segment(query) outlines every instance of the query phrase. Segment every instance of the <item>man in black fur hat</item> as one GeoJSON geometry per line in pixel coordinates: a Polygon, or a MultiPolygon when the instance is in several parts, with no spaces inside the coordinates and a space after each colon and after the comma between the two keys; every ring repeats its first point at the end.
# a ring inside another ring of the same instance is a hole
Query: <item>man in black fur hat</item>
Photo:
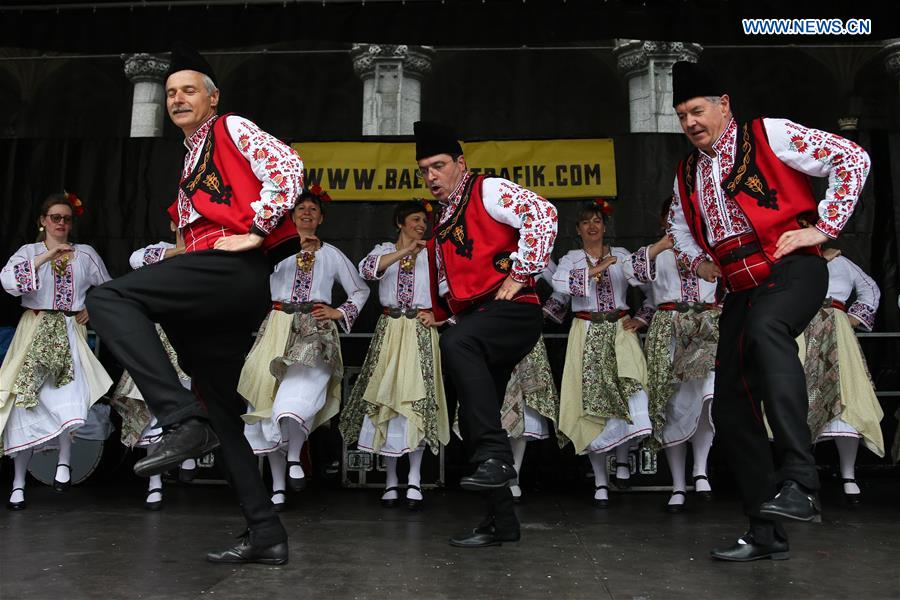
{"type": "Polygon", "coordinates": [[[303,163],[292,149],[240,116],[217,116],[219,97],[215,75],[209,63],[190,47],[175,47],[166,81],[167,109],[171,119],[184,132],[187,151],[176,202],[168,209],[186,244],[183,254],[130,273],[91,291],[88,299],[94,327],[122,365],[128,370],[164,431],[158,450],[135,464],[135,473],[144,476],[159,474],[218,447],[216,459],[235,491],[247,523],[247,533],[236,547],[206,555],[210,562],[284,564],[288,559],[287,537],[260,476],[256,459],[243,433],[242,414],[247,406],[236,390],[243,362],[255,332],[270,306],[269,284],[270,264],[297,234],[289,219],[284,219],[303,187],[303,163]],[[192,376],[194,392],[183,389],[157,335],[154,322],[161,324],[175,348],[184,370],[192,376]]]}
{"type": "Polygon", "coordinates": [[[806,381],[795,340],[822,305],[828,286],[827,268],[818,246],[838,235],[852,214],[870,166],[867,154],[852,141],[782,119],[756,119],[740,124],[732,116],[729,95],[711,72],[693,63],[680,62],[673,67],[673,105],[684,132],[696,149],[678,165],[669,227],[680,262],[709,282],[721,277],[728,291],[720,319],[720,339],[717,353],[713,410],[717,441],[737,481],[751,528],[733,546],[711,551],[714,559],[734,561],[788,558],[787,534],[777,520],[820,521],[820,509],[816,495],[819,485],[807,422],[808,402],[806,381]],[[815,199],[808,177],[829,177],[824,199],[815,199]],[[768,442],[763,415],[772,429],[777,470],[768,442]]]}
{"type": "Polygon", "coordinates": [[[484,492],[488,505],[488,517],[473,531],[451,538],[450,544],[461,547],[482,547],[520,539],[520,530],[508,485],[517,478],[510,443],[500,420],[500,408],[512,370],[537,343],[542,327],[541,305],[534,288],[536,275],[542,272],[549,260],[557,229],[557,213],[552,203],[506,179],[469,173],[461,147],[453,131],[439,123],[421,122],[414,123],[419,174],[433,196],[440,202],[440,210],[434,230],[435,238],[429,242],[433,310],[438,321],[452,317],[455,324],[442,334],[440,343],[443,367],[456,391],[460,429],[470,462],[477,465],[475,472],[460,481],[464,489],[484,492]]]}

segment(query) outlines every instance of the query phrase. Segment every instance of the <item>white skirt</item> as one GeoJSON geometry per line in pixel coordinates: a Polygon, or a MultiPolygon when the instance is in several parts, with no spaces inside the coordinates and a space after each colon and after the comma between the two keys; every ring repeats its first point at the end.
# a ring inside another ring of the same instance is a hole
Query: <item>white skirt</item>
{"type": "Polygon", "coordinates": [[[526,405],[524,419],[524,431],[519,439],[526,438],[541,440],[549,438],[550,434],[548,419],[532,408],[526,405]]]}
{"type": "Polygon", "coordinates": [[[316,367],[309,367],[302,364],[294,364],[288,368],[278,388],[272,408],[272,416],[245,425],[245,435],[256,454],[269,453],[286,445],[289,440],[286,418],[297,422],[307,436],[314,427],[316,416],[325,405],[329,382],[332,375],[332,368],[320,360],[316,367]]]}
{"type": "Polygon", "coordinates": [[[378,452],[374,450],[375,443],[376,429],[369,416],[365,415],[359,436],[357,447],[361,450],[391,457],[398,457],[416,450],[416,448],[410,448],[408,441],[408,429],[409,425],[407,417],[403,415],[399,415],[389,420],[387,424],[387,433],[384,443],[378,452]]]}
{"type": "Polygon", "coordinates": [[[652,433],[652,426],[649,416],[649,402],[646,392],[642,389],[628,398],[629,414],[632,419],[632,424],[621,418],[609,418],[603,430],[588,446],[581,454],[600,452],[607,452],[625,443],[636,443],[652,433]]]}
{"type": "Polygon", "coordinates": [[[827,424],[815,442],[823,441],[839,437],[846,437],[861,438],[863,437],[858,430],[838,416],[827,424]]]}
{"type": "Polygon", "coordinates": [[[701,418],[706,418],[712,428],[711,403],[706,403],[713,398],[714,388],[714,373],[710,373],[707,378],[687,381],[677,384],[673,396],[668,402],[666,408],[666,421],[662,434],[662,447],[669,447],[683,443],[690,439],[696,432],[701,418]],[[707,410],[703,411],[703,406],[708,406],[707,410]]]}
{"type": "MultiPolygon", "coordinates": [[[[85,424],[90,407],[96,399],[96,389],[92,392],[90,380],[98,380],[97,389],[105,385],[107,390],[112,382],[91,353],[88,358],[94,371],[90,375],[86,371],[81,356],[84,351],[90,353],[84,338],[79,339],[78,331],[84,331],[83,327],[76,324],[74,317],[66,317],[66,327],[70,348],[76,349],[73,354],[74,380],[68,384],[58,388],[48,379],[39,390],[39,402],[37,406],[27,409],[12,405],[3,432],[4,454],[11,455],[32,448],[37,448],[50,442],[63,433],[69,433],[85,424]]],[[[18,345],[15,339],[10,348],[11,354],[18,345]]],[[[9,397],[8,402],[14,403],[14,399],[9,397]]]]}

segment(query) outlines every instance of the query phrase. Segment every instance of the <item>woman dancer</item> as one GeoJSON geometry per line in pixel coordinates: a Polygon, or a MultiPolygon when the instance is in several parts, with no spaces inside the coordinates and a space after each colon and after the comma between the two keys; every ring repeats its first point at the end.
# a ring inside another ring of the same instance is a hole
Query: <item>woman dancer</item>
{"type": "Polygon", "coordinates": [[[68,491],[71,481],[70,459],[73,431],[85,424],[89,408],[110,388],[112,381],[87,344],[85,324],[89,317],[83,303],[88,289],[111,279],[102,260],[91,246],[69,242],[74,217],[83,214],[82,202],[72,193],[57,193],[49,196],[40,207],[39,242],[22,246],[9,260],[0,273],[3,288],[12,295],[22,297],[22,307],[29,309],[22,316],[0,371],[0,428],[2,432],[4,453],[12,456],[14,463],[13,489],[7,505],[10,510],[26,509],[25,483],[28,464],[35,449],[51,441],[59,445],[58,462],[54,479],[54,489],[59,492],[68,491]]]}
{"type": "Polygon", "coordinates": [[[623,248],[606,246],[604,238],[608,217],[612,210],[608,202],[601,200],[583,205],[575,228],[582,242],[582,249],[570,251],[561,260],[553,278],[553,289],[570,296],[575,317],[570,330],[561,390],[560,430],[573,441],[577,453],[589,455],[595,478],[595,502],[598,507],[608,507],[608,484],[606,463],[608,452],[615,451],[617,487],[627,487],[630,474],[628,455],[630,446],[651,433],[646,386],[646,363],[635,330],[642,325],[637,319],[628,319],[628,307],[625,297],[629,283],[623,266],[632,254],[623,248]]]}
{"type": "Polygon", "coordinates": [[[315,233],[323,221],[322,203],[331,198],[316,184],[301,195],[290,214],[300,237],[301,251],[279,262],[270,278],[273,307],[258,333],[256,342],[242,370],[238,391],[252,406],[245,416],[245,435],[256,453],[268,456],[273,482],[272,503],[281,511],[286,501],[285,474],[289,489],[299,492],[306,487],[305,475],[300,462],[300,453],[309,433],[338,414],[343,368],[336,322],[348,333],[369,295],[369,289],[347,257],[335,247],[320,240],[315,233]],[[338,282],[349,298],[337,308],[330,307],[333,285],[338,282]]]}
{"type": "Polygon", "coordinates": [[[361,371],[341,416],[341,432],[347,444],[358,439],[358,449],[386,456],[386,481],[381,503],[386,507],[395,507],[399,500],[398,457],[408,454],[409,468],[405,497],[409,510],[418,510],[423,502],[420,471],[425,445],[436,455],[440,445],[449,442],[449,424],[441,372],[436,324],[431,308],[428,260],[423,239],[427,229],[430,206],[421,201],[415,200],[399,204],[394,213],[394,223],[398,230],[398,241],[378,244],[359,265],[359,274],[368,281],[379,281],[379,297],[383,310],[361,371]]]}

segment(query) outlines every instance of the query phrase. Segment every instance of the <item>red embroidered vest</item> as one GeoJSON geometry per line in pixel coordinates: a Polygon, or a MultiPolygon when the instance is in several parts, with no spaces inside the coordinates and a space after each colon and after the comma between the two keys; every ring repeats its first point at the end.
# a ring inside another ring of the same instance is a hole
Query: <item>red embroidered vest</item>
{"type": "MultiPolygon", "coordinates": [[[[437,279],[434,261],[434,245],[439,244],[449,291],[447,301],[450,311],[455,314],[474,304],[492,297],[509,274],[512,264],[511,254],[517,250],[520,231],[496,220],[486,211],[482,198],[482,183],[486,176],[480,175],[470,177],[463,191],[457,208],[445,222],[435,228],[435,235],[428,245],[430,263],[432,267],[432,288],[433,306],[437,309],[436,318],[441,319],[440,301],[437,296],[437,279]]],[[[524,288],[534,287],[533,278],[524,288]]],[[[521,301],[531,301],[523,297],[521,301]]]]}
{"type": "MultiPolygon", "coordinates": [[[[180,187],[191,201],[196,211],[212,223],[222,226],[236,234],[245,234],[249,232],[256,214],[250,203],[259,200],[262,183],[253,172],[249,162],[239,151],[228,132],[226,114],[218,117],[206,137],[199,161],[191,173],[181,181],[180,187]]],[[[288,240],[299,237],[291,218],[285,218],[264,238],[263,249],[268,251],[288,240]]],[[[174,222],[178,222],[177,200],[167,209],[174,222]]]]}
{"type": "MultiPolygon", "coordinates": [[[[818,220],[817,205],[808,176],[784,164],[775,154],[769,145],[762,118],[758,118],[739,126],[735,160],[732,170],[722,182],[723,193],[734,199],[746,216],[761,247],[765,259],[770,265],[775,262],[774,255],[778,239],[784,232],[814,225],[818,220]]],[[[700,246],[719,264],[716,253],[708,242],[695,183],[696,164],[699,150],[695,150],[679,164],[677,170],[678,188],[687,222],[693,236],[700,246]]],[[[821,255],[819,247],[807,247],[794,251],[800,253],[821,255]]]]}

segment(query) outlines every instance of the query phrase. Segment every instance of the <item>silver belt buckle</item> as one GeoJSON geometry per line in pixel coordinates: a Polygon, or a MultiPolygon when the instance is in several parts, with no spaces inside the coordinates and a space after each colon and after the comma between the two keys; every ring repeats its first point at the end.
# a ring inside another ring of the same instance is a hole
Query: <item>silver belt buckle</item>
{"type": "Polygon", "coordinates": [[[680,313],[685,313],[691,310],[692,304],[684,301],[675,302],[675,310],[680,313]]]}
{"type": "Polygon", "coordinates": [[[418,313],[418,309],[414,308],[410,308],[405,311],[404,316],[409,319],[414,319],[416,318],[418,313]]]}
{"type": "Polygon", "coordinates": [[[399,319],[404,315],[404,311],[398,307],[393,307],[389,309],[389,317],[395,319],[399,319]]]}

